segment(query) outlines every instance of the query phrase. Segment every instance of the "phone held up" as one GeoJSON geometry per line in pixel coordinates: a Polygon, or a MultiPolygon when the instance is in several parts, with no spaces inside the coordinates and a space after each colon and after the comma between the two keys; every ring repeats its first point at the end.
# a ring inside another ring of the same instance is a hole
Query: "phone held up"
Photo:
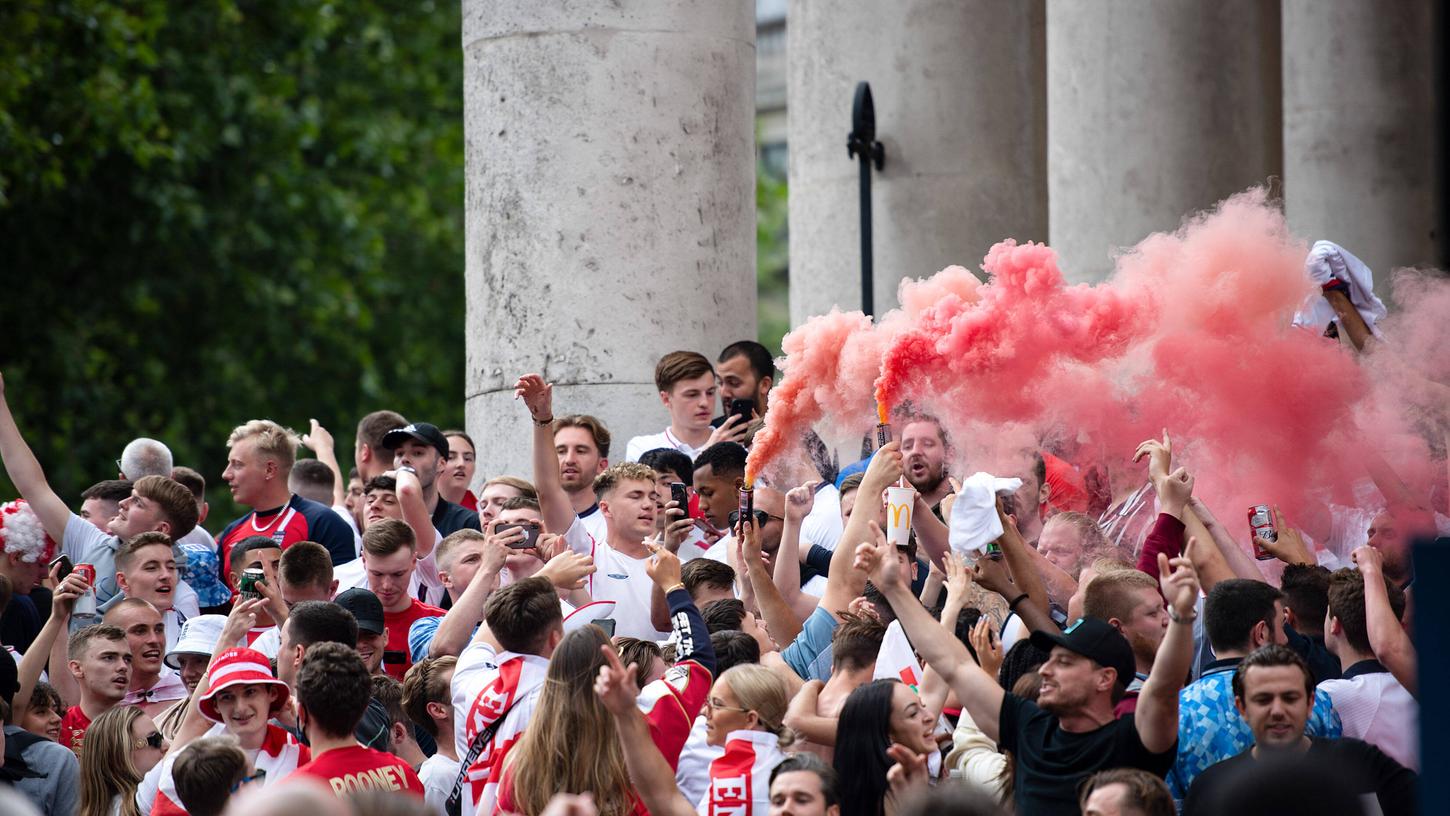
{"type": "Polygon", "coordinates": [[[495,529],[496,534],[501,534],[512,529],[522,529],[524,533],[524,539],[512,542],[506,546],[515,549],[533,549],[537,544],[540,532],[538,527],[530,524],[522,523],[504,523],[498,525],[495,529]]]}

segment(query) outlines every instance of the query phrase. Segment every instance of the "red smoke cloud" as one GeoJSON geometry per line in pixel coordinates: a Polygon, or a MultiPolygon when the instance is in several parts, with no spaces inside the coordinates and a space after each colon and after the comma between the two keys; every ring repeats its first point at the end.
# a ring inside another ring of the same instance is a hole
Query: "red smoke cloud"
{"type": "MultiPolygon", "coordinates": [[[[1021,452],[1046,442],[1082,468],[1099,461],[1120,474],[1137,443],[1167,427],[1175,438],[1176,458],[1196,474],[1200,494],[1230,526],[1250,503],[1278,503],[1291,515],[1309,511],[1325,493],[1347,498],[1350,484],[1364,475],[1355,460],[1366,444],[1387,452],[1408,472],[1428,472],[1426,447],[1404,442],[1409,423],[1395,394],[1375,393],[1360,361],[1334,342],[1289,325],[1295,309],[1316,290],[1303,268],[1308,243],[1290,234],[1282,214],[1254,189],[1189,220],[1173,234],[1154,234],[1118,258],[1112,278],[1097,285],[1066,285],[1054,251],[1044,245],[1001,241],[984,258],[985,284],[959,266],[902,286],[900,308],[874,326],[860,313],[826,315],[809,321],[786,337],[783,383],[772,393],[767,422],[749,458],[752,476],[777,463],[810,426],[858,438],[874,421],[874,402],[893,409],[906,405],[937,415],[954,438],[958,471],[1020,469],[1021,452]]],[[[1442,337],[1420,337],[1413,345],[1428,353],[1442,337]]],[[[1142,483],[1136,467],[1123,478],[1142,483]]]]}

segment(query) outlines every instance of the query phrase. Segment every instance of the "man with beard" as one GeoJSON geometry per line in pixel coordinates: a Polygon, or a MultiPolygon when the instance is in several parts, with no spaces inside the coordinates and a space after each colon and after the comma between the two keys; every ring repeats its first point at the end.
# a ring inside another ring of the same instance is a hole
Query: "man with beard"
{"type": "Polygon", "coordinates": [[[581,521],[590,537],[598,542],[607,537],[607,526],[598,504],[593,488],[593,480],[608,467],[611,438],[610,433],[600,420],[590,415],[575,414],[558,417],[552,424],[553,442],[560,469],[560,483],[569,499],[570,505],[581,521]]]}
{"type": "Polygon", "coordinates": [[[1134,569],[1110,572],[1096,577],[1088,586],[1084,600],[1084,615],[1106,621],[1123,635],[1131,646],[1135,663],[1135,674],[1123,698],[1115,707],[1115,714],[1121,716],[1135,710],[1139,694],[1152,669],[1154,658],[1169,624],[1156,581],[1144,572],[1134,569]]]}
{"type": "Polygon", "coordinates": [[[1096,618],[1081,618],[1063,632],[1035,631],[1032,644],[1051,653],[1038,672],[1043,681],[1037,704],[1004,691],[968,654],[965,647],[921,606],[900,576],[902,565],[883,540],[862,542],[856,549],[855,566],[866,571],[894,608],[906,634],[926,663],[942,675],[981,730],[1015,756],[1014,798],[1017,813],[1078,815],[1077,784],[1100,769],[1129,766],[1162,775],[1173,763],[1178,721],[1178,694],[1193,658],[1193,619],[1200,586],[1190,556],[1159,557],[1162,590],[1170,605],[1170,624],[1134,713],[1117,719],[1112,708],[1125,692],[1135,666],[1131,645],[1113,626],[1096,618]]]}
{"type": "Polygon", "coordinates": [[[904,468],[906,479],[917,491],[924,502],[938,515],[940,501],[953,491],[947,476],[947,462],[951,449],[945,432],[936,418],[923,415],[909,420],[901,430],[901,450],[904,460],[904,468]]]}

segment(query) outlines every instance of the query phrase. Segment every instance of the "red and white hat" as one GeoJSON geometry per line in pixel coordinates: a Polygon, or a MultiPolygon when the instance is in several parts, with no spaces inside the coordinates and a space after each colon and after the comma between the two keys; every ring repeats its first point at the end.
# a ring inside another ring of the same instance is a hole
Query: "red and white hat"
{"type": "Polygon", "coordinates": [[[239,685],[276,685],[279,689],[279,694],[272,704],[270,714],[275,714],[286,705],[290,696],[290,690],[287,684],[273,676],[267,657],[259,651],[248,648],[232,648],[221,653],[213,664],[208,674],[208,687],[206,693],[199,701],[198,706],[201,713],[210,720],[218,723],[222,722],[214,701],[215,696],[228,687],[239,685]]]}

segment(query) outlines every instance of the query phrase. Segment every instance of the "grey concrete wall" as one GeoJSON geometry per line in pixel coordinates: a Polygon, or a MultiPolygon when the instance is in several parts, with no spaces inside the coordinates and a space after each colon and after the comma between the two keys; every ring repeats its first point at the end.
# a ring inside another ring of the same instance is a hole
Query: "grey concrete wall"
{"type": "Polygon", "coordinates": [[[1113,249],[1133,245],[1154,231],[1176,228],[1183,217],[1252,185],[1265,183],[1282,173],[1279,4],[1259,0],[1047,0],[1048,152],[1051,243],[1059,252],[1067,278],[1079,281],[1102,279],[1110,270],[1113,249]]]}
{"type": "Polygon", "coordinates": [[[754,72],[754,5],[746,0],[552,0],[543,3],[463,0],[466,159],[467,427],[478,444],[480,475],[529,474],[527,411],[512,399],[511,387],[519,374],[538,370],[555,383],[555,411],[595,413],[611,427],[618,460],[630,435],[661,430],[668,422],[651,380],[658,356],[681,347],[711,355],[733,340],[755,337],[754,72]]]}
{"type": "Polygon", "coordinates": [[[1310,240],[1329,239],[1346,247],[1376,270],[1376,289],[1386,296],[1388,274],[1393,267],[1439,263],[1443,251],[1436,230],[1444,204],[1438,193],[1437,89],[1435,85],[1436,31],[1431,0],[1405,0],[1388,3],[1371,0],[1284,0],[1284,186],[1286,213],[1293,229],[1310,240]]]}
{"type": "Polygon", "coordinates": [[[886,168],[873,179],[875,302],[878,314],[896,305],[896,286],[903,277],[926,277],[953,263],[975,268],[992,244],[1003,238],[1047,239],[1043,5],[1041,0],[904,0],[892,3],[857,0],[791,0],[788,19],[790,313],[793,326],[836,305],[848,310],[860,308],[858,169],[846,152],[855,84],[863,79],[872,83],[879,137],[887,149],[886,168]]]}

